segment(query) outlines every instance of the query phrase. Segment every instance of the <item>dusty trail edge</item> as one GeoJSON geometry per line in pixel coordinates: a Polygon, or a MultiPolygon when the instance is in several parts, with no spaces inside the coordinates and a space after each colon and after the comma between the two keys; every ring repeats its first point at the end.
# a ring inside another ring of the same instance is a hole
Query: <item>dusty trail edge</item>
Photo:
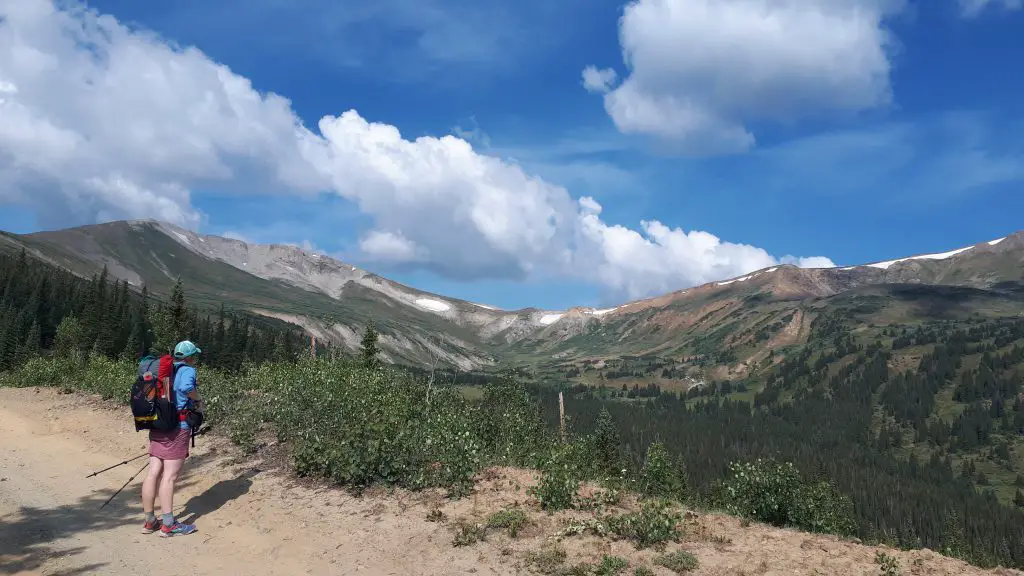
{"type": "MultiPolygon", "coordinates": [[[[100,512],[100,505],[145,464],[145,457],[88,479],[85,475],[147,451],[145,433],[134,432],[128,409],[85,394],[66,395],[47,388],[0,389],[0,574],[21,576],[97,574],[135,576],[163,566],[178,574],[230,575],[295,574],[437,575],[472,574],[530,574],[527,554],[542,549],[559,527],[558,519],[539,511],[524,492],[533,479],[529,471],[503,469],[485,471],[472,497],[450,502],[439,492],[372,491],[358,498],[336,489],[298,481],[280,468],[280,453],[271,448],[248,458],[213,434],[198,438],[175,497],[175,514],[198,524],[197,534],[169,539],[141,534],[140,475],[100,512]],[[515,539],[496,533],[474,546],[453,547],[451,523],[427,521],[427,512],[439,507],[450,521],[459,519],[480,522],[492,511],[518,504],[527,508],[534,523],[515,539]]],[[[1014,570],[982,570],[927,550],[902,552],[757,525],[743,526],[733,517],[699,514],[687,520],[688,538],[668,549],[684,548],[697,556],[701,565],[694,575],[788,574],[855,575],[879,573],[874,554],[880,549],[900,559],[905,574],[1024,574],[1014,570]]],[[[636,550],[630,543],[575,536],[562,541],[571,562],[598,561],[604,553],[627,557],[633,566],[646,565],[659,574],[671,573],[650,563],[657,552],[636,550]]]]}

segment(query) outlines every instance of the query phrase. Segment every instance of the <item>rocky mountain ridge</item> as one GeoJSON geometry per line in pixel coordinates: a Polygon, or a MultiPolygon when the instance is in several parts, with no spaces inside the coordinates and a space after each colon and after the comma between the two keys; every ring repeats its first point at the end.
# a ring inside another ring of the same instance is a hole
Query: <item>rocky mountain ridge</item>
{"type": "MultiPolygon", "coordinates": [[[[140,287],[144,282],[156,292],[180,276],[199,300],[242,308],[293,323],[313,334],[355,348],[364,324],[372,318],[381,328],[384,351],[392,360],[424,365],[442,363],[469,369],[492,367],[503,362],[518,364],[633,354],[685,355],[694,353],[694,341],[730,323],[742,308],[751,328],[812,302],[871,286],[908,284],[955,286],[990,291],[1024,282],[1024,232],[941,253],[918,255],[862,265],[815,269],[783,265],[605,309],[578,307],[560,311],[532,308],[509,310],[429,293],[388,279],[339,260],[292,245],[261,245],[213,235],[202,235],[161,221],[135,220],[20,235],[4,234],[0,244],[10,250],[25,248],[31,255],[88,276],[106,265],[111,275],[140,287]]],[[[801,322],[811,322],[815,314],[800,313],[801,322]]],[[[800,334],[800,326],[787,330],[800,334]]]]}

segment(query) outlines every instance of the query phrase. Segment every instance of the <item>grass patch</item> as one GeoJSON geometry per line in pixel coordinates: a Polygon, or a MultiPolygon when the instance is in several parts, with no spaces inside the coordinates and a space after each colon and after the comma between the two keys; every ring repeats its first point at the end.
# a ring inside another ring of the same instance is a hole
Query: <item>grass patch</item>
{"type": "Polygon", "coordinates": [[[491,528],[498,528],[505,529],[510,537],[516,538],[520,530],[525,526],[529,524],[529,519],[526,513],[517,507],[509,510],[503,510],[490,515],[487,521],[487,526],[491,528]]]}
{"type": "Polygon", "coordinates": [[[699,565],[697,558],[692,554],[684,550],[679,550],[674,552],[660,555],[654,560],[655,564],[666,568],[678,574],[680,574],[697,569],[699,565]]]}
{"type": "Polygon", "coordinates": [[[529,564],[538,572],[545,575],[555,575],[559,574],[567,558],[567,554],[564,548],[558,545],[554,545],[536,552],[530,553],[527,558],[529,564]]]}
{"type": "Polygon", "coordinates": [[[626,570],[629,566],[628,560],[617,556],[611,556],[605,555],[602,560],[595,568],[593,572],[596,576],[617,576],[626,570]]]}
{"type": "Polygon", "coordinates": [[[470,546],[478,542],[486,540],[486,527],[482,525],[464,521],[460,521],[456,526],[456,532],[452,543],[456,547],[470,546]]]}

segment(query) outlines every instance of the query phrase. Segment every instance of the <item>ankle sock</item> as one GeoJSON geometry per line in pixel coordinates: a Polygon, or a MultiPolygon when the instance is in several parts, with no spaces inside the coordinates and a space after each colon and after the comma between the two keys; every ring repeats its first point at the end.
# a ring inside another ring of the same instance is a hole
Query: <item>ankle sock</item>
{"type": "Polygon", "coordinates": [[[153,522],[156,518],[155,513],[151,511],[145,513],[145,521],[148,523],[153,522]]]}
{"type": "Polygon", "coordinates": [[[172,513],[166,513],[162,515],[162,521],[163,525],[169,527],[173,526],[175,521],[172,513]]]}

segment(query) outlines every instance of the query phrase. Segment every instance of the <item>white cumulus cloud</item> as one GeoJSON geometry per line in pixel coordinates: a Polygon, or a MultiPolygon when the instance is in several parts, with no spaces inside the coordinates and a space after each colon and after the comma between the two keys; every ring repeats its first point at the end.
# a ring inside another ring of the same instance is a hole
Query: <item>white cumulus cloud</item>
{"type": "MultiPolygon", "coordinates": [[[[528,173],[517,164],[477,152],[469,142],[456,136],[405,138],[395,126],[367,120],[353,109],[321,118],[314,131],[306,127],[283,96],[258,92],[249,81],[192,47],[178,48],[147,32],[129,30],[113,18],[65,1],[59,10],[48,0],[0,0],[0,181],[0,203],[19,203],[33,208],[42,220],[66,224],[148,216],[195,228],[203,216],[192,204],[193,189],[284,195],[331,192],[352,201],[374,224],[360,237],[360,250],[379,261],[425,268],[453,278],[521,278],[533,275],[573,277],[599,282],[622,296],[638,297],[738,275],[783,261],[756,247],[726,242],[707,232],[672,229],[657,221],[643,221],[641,232],[601,220],[602,206],[591,197],[574,199],[567,190],[528,173]]],[[[830,264],[825,258],[783,257],[800,266],[830,264]]],[[[607,86],[615,79],[606,74],[598,78],[607,86]]]]}
{"type": "Polygon", "coordinates": [[[743,151],[756,143],[748,124],[761,121],[789,121],[816,114],[855,112],[891,103],[889,53],[894,41],[882,23],[886,17],[902,11],[904,0],[632,0],[624,9],[620,22],[620,44],[629,73],[618,87],[604,94],[604,106],[620,131],[650,135],[672,143],[682,150],[695,153],[743,151]]]}
{"type": "Polygon", "coordinates": [[[599,69],[594,66],[587,66],[582,73],[583,86],[589,91],[603,93],[611,89],[617,79],[617,74],[614,69],[609,68],[603,69],[599,69]]]}
{"type": "Polygon", "coordinates": [[[642,233],[619,225],[608,226],[598,218],[600,206],[593,210],[593,199],[580,199],[589,201],[590,209],[581,213],[581,233],[599,253],[594,258],[598,280],[621,293],[637,296],[661,293],[687,286],[740,276],[748,272],[780,264],[791,264],[803,267],[823,268],[836,266],[830,259],[823,257],[798,258],[790,256],[777,259],[763,249],[749,245],[725,242],[713,234],[702,231],[685,231],[679,228],[670,228],[659,221],[642,221],[642,233]]]}

